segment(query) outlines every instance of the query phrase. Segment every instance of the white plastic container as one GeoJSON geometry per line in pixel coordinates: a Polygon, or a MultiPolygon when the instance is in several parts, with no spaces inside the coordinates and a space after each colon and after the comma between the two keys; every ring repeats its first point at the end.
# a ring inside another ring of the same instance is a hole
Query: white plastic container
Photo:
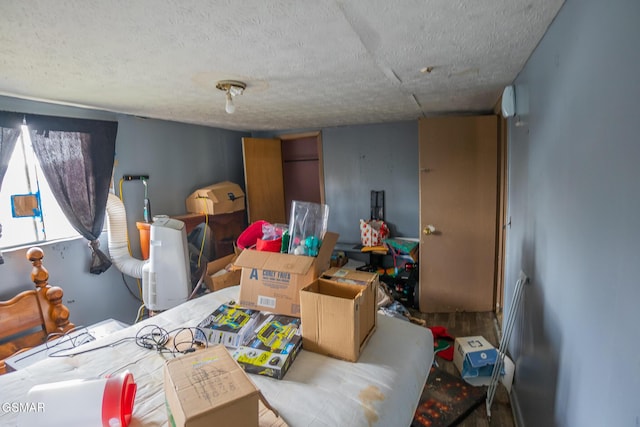
{"type": "Polygon", "coordinates": [[[18,427],[67,427],[72,426],[95,427],[127,427],[131,419],[135,395],[137,387],[131,373],[125,372],[114,376],[92,380],[73,380],[37,385],[29,390],[24,407],[18,419],[18,427]]]}

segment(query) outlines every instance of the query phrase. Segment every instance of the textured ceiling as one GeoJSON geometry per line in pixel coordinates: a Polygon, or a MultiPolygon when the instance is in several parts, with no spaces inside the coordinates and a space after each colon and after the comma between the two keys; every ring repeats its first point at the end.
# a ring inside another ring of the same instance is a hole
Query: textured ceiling
{"type": "Polygon", "coordinates": [[[408,120],[430,115],[492,109],[504,87],[514,80],[561,6],[564,0],[352,0],[60,0],[0,1],[0,95],[81,106],[153,118],[242,130],[297,129],[408,120]],[[248,84],[244,94],[235,98],[236,112],[229,116],[224,109],[224,93],[214,87],[220,79],[240,80],[248,84]]]}

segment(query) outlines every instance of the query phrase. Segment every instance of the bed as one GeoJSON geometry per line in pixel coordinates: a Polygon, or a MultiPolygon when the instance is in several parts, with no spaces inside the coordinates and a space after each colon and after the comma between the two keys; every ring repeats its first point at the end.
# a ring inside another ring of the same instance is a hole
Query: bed
{"type": "Polygon", "coordinates": [[[33,267],[31,273],[31,279],[35,287],[21,292],[8,300],[0,302],[0,376],[10,370],[4,361],[18,353],[24,352],[31,348],[39,345],[50,339],[54,339],[74,328],[74,324],[69,321],[69,310],[62,302],[64,293],[60,287],[48,285],[49,276],[48,271],[42,264],[44,253],[40,247],[31,247],[25,255],[33,267]]]}
{"type": "MultiPolygon", "coordinates": [[[[406,427],[410,425],[433,360],[433,338],[429,329],[398,319],[378,314],[377,329],[363,351],[357,363],[346,362],[307,351],[303,348],[282,380],[250,374],[251,378],[271,405],[288,426],[393,426],[406,427]]],[[[0,403],[20,402],[33,385],[72,379],[93,379],[129,371],[138,385],[130,426],[168,426],[163,387],[163,367],[167,359],[173,357],[140,347],[132,341],[127,341],[70,357],[49,357],[25,368],[0,377],[0,403]]],[[[165,312],[86,344],[76,350],[101,347],[135,335],[142,327],[154,324],[170,330],[186,326],[195,326],[220,305],[238,298],[239,286],[235,286],[204,295],[165,312]]],[[[0,426],[15,426],[18,422],[18,413],[0,409],[0,426]]]]}

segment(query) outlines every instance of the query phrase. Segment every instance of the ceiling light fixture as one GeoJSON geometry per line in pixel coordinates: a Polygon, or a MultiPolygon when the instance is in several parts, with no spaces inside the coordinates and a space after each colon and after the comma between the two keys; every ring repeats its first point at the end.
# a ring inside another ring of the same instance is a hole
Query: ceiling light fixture
{"type": "Polygon", "coordinates": [[[216,84],[216,88],[220,90],[225,91],[226,102],[225,106],[225,110],[228,114],[232,114],[235,110],[235,106],[233,102],[234,97],[242,94],[246,88],[246,84],[242,82],[233,80],[224,80],[220,81],[216,84]]]}

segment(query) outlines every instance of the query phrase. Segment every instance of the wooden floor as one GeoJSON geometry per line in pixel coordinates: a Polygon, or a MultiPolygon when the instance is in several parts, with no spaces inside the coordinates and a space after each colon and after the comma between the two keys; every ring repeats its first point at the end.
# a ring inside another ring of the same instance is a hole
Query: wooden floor
{"type": "MultiPolygon", "coordinates": [[[[499,346],[498,325],[495,314],[491,312],[473,313],[464,312],[452,313],[436,313],[428,314],[411,311],[412,315],[425,320],[427,326],[444,326],[452,337],[481,335],[497,348],[499,346]]],[[[503,385],[499,385],[491,409],[491,419],[488,420],[484,402],[456,426],[465,427],[514,427],[515,424],[507,392],[503,385]]],[[[452,374],[460,375],[453,363],[436,356],[436,360],[439,367],[452,374]]]]}

